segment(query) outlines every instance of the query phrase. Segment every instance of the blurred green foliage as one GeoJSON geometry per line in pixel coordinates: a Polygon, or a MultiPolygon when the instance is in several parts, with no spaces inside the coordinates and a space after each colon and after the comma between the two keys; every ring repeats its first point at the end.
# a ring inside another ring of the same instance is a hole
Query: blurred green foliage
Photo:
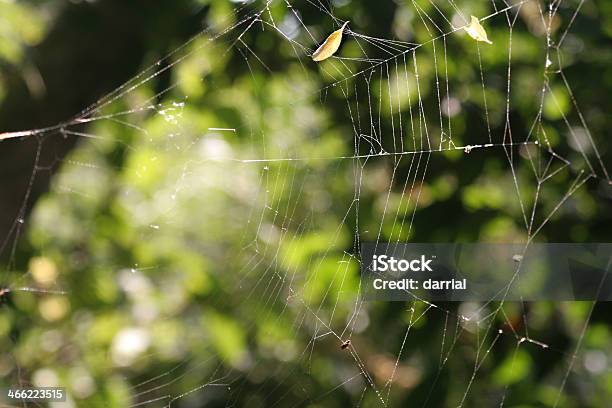
{"type": "MultiPolygon", "coordinates": [[[[358,245],[363,241],[468,242],[522,242],[528,238],[522,212],[535,206],[534,226],[547,222],[535,240],[581,242],[610,240],[610,187],[600,178],[591,180],[556,208],[587,164],[570,131],[585,136],[574,98],[605,161],[609,164],[609,100],[602,87],[610,88],[610,6],[604,1],[583,4],[545,78],[546,38],[541,15],[549,6],[533,0],[483,22],[494,45],[477,45],[461,31],[431,42],[438,26],[450,32],[449,20],[462,22],[454,5],[466,15],[485,16],[494,12],[491,2],[334,1],[333,13],[356,33],[425,45],[379,66],[372,60],[390,57],[365,39],[347,35],[337,58],[315,65],[306,55],[337,25],[317,2],[272,2],[256,23],[251,18],[264,7],[261,1],[246,4],[212,0],[189,2],[195,12],[205,10],[204,31],[184,45],[168,45],[169,56],[127,84],[125,95],[95,111],[75,149],[55,162],[51,190],[37,202],[4,276],[13,290],[0,307],[0,371],[3,385],[56,383],[68,388],[71,405],[88,407],[171,406],[317,406],[376,405],[389,391],[391,406],[498,406],[503,399],[506,406],[607,406],[612,398],[612,377],[607,360],[612,348],[607,306],[587,303],[488,305],[477,320],[463,321],[475,304],[358,303],[359,280],[358,245]],[[431,152],[441,145],[471,145],[512,140],[525,142],[541,107],[542,123],[531,136],[540,146],[431,152]],[[547,174],[560,171],[539,186],[533,169],[542,170],[550,158],[548,146],[572,165],[553,157],[547,174]],[[416,151],[402,156],[377,156],[372,131],[379,135],[385,151],[416,151]],[[444,97],[456,104],[454,112],[442,112],[444,97]],[[305,50],[273,30],[280,27],[305,50]],[[339,349],[351,332],[351,350],[339,349]],[[291,10],[297,11],[309,31],[300,26],[291,10]],[[511,33],[507,23],[520,9],[511,33]],[[541,101],[542,83],[550,88],[541,101]]],[[[38,43],[66,5],[61,2],[0,2],[0,60],[16,69],[28,67],[27,50],[38,43]]],[[[580,3],[569,1],[561,3],[552,23],[552,38],[559,39],[580,3]]],[[[163,55],[146,55],[142,70],[163,55]]],[[[587,150],[588,161],[597,164],[593,150],[587,150]]],[[[157,50],[153,34],[147,47],[157,50]]]]}

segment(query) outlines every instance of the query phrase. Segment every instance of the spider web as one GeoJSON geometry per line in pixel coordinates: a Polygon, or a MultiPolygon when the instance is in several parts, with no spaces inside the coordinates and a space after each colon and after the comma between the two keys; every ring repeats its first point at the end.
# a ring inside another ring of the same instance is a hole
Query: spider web
{"type": "MultiPolygon", "coordinates": [[[[323,15],[332,29],[342,26],[336,7],[317,0],[297,3],[287,0],[241,4],[219,21],[71,119],[50,128],[0,133],[0,141],[38,144],[37,155],[22,209],[1,248],[10,258],[5,277],[10,293],[38,298],[82,298],[87,290],[65,290],[63,272],[48,286],[35,281],[31,272],[15,272],[32,183],[40,173],[60,168],[52,188],[55,198],[42,200],[34,214],[32,239],[49,254],[66,252],[79,257],[79,243],[90,238],[86,228],[105,229],[94,225],[96,211],[130,220],[135,229],[97,243],[65,270],[86,270],[101,288],[115,281],[122,298],[97,294],[130,315],[108,346],[126,387],[124,406],[186,406],[196,402],[229,406],[260,403],[269,406],[324,404],[335,393],[348,404],[394,406],[413,391],[420,406],[471,406],[478,400],[500,407],[516,396],[511,385],[498,385],[493,393],[484,378],[493,371],[493,354],[499,349],[510,370],[520,370],[528,353],[549,353],[548,359],[565,361],[545,379],[551,391],[547,405],[564,405],[567,382],[577,373],[588,374],[576,366],[595,303],[584,309],[571,352],[530,332],[530,305],[495,302],[480,304],[436,304],[420,299],[399,306],[364,302],[359,295],[359,249],[362,242],[409,242],[424,227],[416,216],[430,204],[433,196],[461,183],[462,162],[503,156],[508,168],[497,170],[507,204],[496,206],[522,226],[503,237],[528,244],[539,237],[570,200],[590,182],[610,185],[610,176],[564,69],[563,48],[584,4],[493,1],[474,6],[456,1],[408,2],[413,30],[425,32],[429,40],[418,42],[381,38],[360,32],[358,23],[348,25],[340,54],[316,66],[308,58],[326,34],[306,17],[323,15]],[[515,67],[526,62],[513,51],[523,35],[539,36],[542,43],[535,62],[541,71],[533,109],[520,110],[515,67]],[[271,32],[293,59],[286,77],[279,78],[255,32],[271,32]],[[80,145],[69,157],[42,164],[39,159],[48,139],[80,138],[80,145]],[[480,22],[497,27],[492,46],[467,39],[462,27],[481,9],[480,22]],[[450,53],[461,43],[479,68],[468,84],[457,74],[450,53]],[[231,71],[248,72],[249,82],[219,85],[205,78],[234,55],[231,71]],[[205,76],[194,83],[190,77],[178,75],[168,87],[151,92],[150,83],[183,66],[196,66],[205,76]],[[553,141],[545,109],[556,111],[568,138],[553,141]],[[207,107],[239,110],[242,116],[200,117],[198,111],[207,107]],[[116,150],[136,159],[116,165],[106,159],[116,150]],[[505,61],[493,61],[488,47],[504,47],[505,61]],[[573,115],[563,111],[558,89],[567,94],[573,115]],[[443,404],[436,395],[449,384],[449,374],[455,378],[443,404]],[[461,106],[460,93],[467,89],[476,103],[461,106]],[[47,231],[68,243],[62,246],[40,237],[47,231]],[[516,128],[514,116],[528,116],[529,128],[516,128]],[[245,86],[253,96],[244,100],[235,90],[245,86]],[[123,173],[118,186],[108,179],[113,172],[123,173]],[[444,174],[429,184],[431,169],[444,174]],[[438,344],[436,356],[422,345],[438,344]],[[341,135],[326,129],[339,123],[341,135]],[[467,135],[458,135],[457,127],[468,127],[467,135]],[[259,106],[265,93],[270,106],[259,106]],[[203,96],[193,94],[204,83],[203,96]],[[116,209],[105,206],[111,196],[116,209]]],[[[94,330],[86,313],[68,324],[85,331],[94,330]]],[[[12,374],[20,384],[32,381],[18,372],[12,374]]],[[[459,222],[457,212],[441,222],[459,222]]],[[[440,240],[466,239],[442,234],[440,240]]],[[[483,181],[475,189],[493,189],[483,181]]]]}

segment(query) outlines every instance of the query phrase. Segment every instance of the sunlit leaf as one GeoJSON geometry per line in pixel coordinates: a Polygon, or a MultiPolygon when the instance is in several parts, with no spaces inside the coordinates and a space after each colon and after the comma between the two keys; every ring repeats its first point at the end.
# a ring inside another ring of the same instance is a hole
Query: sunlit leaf
{"type": "Polygon", "coordinates": [[[335,31],[329,35],[325,41],[312,55],[312,59],[317,62],[322,61],[332,56],[338,49],[341,43],[342,39],[342,35],[345,28],[348,23],[348,21],[343,24],[341,28],[335,31]]]}
{"type": "Polygon", "coordinates": [[[487,34],[485,30],[480,23],[478,18],[474,16],[471,16],[471,20],[469,24],[464,27],[464,29],[468,34],[471,37],[477,41],[485,42],[489,44],[493,44],[488,38],[487,34]]]}

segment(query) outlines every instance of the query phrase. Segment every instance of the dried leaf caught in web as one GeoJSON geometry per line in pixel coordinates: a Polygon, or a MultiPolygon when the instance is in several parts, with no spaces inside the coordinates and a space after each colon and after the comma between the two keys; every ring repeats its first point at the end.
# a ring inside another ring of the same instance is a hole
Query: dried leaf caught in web
{"type": "Polygon", "coordinates": [[[312,59],[317,62],[322,61],[332,56],[338,49],[341,43],[343,32],[345,28],[349,21],[345,22],[341,28],[335,31],[329,35],[325,41],[312,55],[312,59]]]}
{"type": "Polygon", "coordinates": [[[477,41],[481,41],[489,44],[493,44],[488,38],[487,34],[485,30],[480,23],[478,18],[474,16],[471,16],[471,20],[469,24],[464,27],[464,29],[468,34],[471,37],[477,41]]]}

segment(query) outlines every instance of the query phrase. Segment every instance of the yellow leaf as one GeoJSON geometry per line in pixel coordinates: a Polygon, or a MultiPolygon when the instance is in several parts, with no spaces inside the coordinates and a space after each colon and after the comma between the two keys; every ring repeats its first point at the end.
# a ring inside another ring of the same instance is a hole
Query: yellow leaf
{"type": "Polygon", "coordinates": [[[488,39],[487,34],[485,30],[480,23],[478,18],[474,16],[471,16],[471,20],[469,24],[464,27],[464,29],[468,34],[471,37],[477,41],[481,41],[489,44],[493,43],[488,39]]]}
{"type": "Polygon", "coordinates": [[[348,23],[348,21],[343,24],[341,28],[335,31],[329,35],[325,41],[312,55],[312,59],[317,62],[322,61],[332,56],[338,49],[341,43],[343,31],[348,23]]]}

